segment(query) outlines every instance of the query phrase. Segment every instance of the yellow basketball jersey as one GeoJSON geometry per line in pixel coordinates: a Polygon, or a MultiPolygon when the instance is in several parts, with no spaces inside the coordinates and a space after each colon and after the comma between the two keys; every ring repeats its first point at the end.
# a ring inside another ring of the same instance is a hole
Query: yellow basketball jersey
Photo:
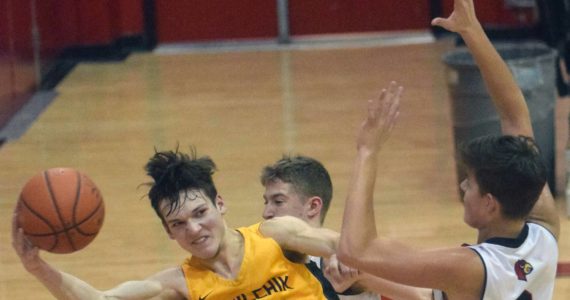
{"type": "Polygon", "coordinates": [[[222,277],[210,270],[198,267],[192,264],[192,258],[187,259],[182,266],[189,292],[188,299],[197,300],[210,300],[221,299],[228,300],[273,299],[325,299],[322,288],[319,282],[310,272],[304,264],[294,263],[290,261],[284,256],[281,248],[274,240],[261,235],[258,224],[237,229],[244,238],[244,256],[238,276],[233,281],[222,277]]]}

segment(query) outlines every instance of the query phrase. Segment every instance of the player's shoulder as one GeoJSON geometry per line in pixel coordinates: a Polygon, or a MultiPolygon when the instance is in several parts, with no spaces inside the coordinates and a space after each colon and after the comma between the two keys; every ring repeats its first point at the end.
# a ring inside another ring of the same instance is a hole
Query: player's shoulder
{"type": "Polygon", "coordinates": [[[259,234],[260,232],[260,226],[262,222],[260,222],[247,226],[236,228],[237,231],[243,234],[246,233],[254,233],[259,234]]]}

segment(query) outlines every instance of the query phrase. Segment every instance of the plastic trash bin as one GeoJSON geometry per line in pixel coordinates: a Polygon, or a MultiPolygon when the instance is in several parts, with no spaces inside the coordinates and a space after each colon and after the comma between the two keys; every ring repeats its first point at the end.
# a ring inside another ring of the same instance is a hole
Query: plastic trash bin
{"type": "MultiPolygon", "coordinates": [[[[548,169],[548,182],[553,193],[556,191],[555,184],[555,124],[556,88],[555,81],[556,51],[543,44],[542,43],[508,43],[495,45],[499,53],[506,62],[523,92],[529,108],[536,141],[541,150],[548,169]]],[[[477,137],[489,134],[501,134],[499,118],[487,91],[480,73],[471,55],[465,47],[459,47],[445,54],[442,59],[446,65],[446,71],[448,90],[450,94],[455,148],[462,143],[477,137]]],[[[456,166],[459,183],[466,175],[456,166]]]]}

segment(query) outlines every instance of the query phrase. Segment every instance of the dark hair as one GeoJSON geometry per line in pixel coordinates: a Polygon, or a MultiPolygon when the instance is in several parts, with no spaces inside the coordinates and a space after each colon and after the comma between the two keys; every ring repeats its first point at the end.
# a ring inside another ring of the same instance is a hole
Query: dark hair
{"type": "Polygon", "coordinates": [[[279,180],[292,185],[296,192],[307,198],[317,196],[321,198],[323,202],[323,208],[320,218],[321,224],[324,220],[332,198],[332,184],[329,173],[320,162],[312,158],[300,155],[294,156],[289,156],[285,156],[272,165],[267,166],[262,170],[261,179],[262,186],[266,186],[271,181],[279,180]]]}
{"type": "Polygon", "coordinates": [[[527,217],[538,199],[546,183],[546,166],[540,155],[538,147],[532,138],[523,136],[486,136],[474,139],[461,147],[459,153],[462,164],[474,174],[480,189],[481,194],[489,193],[496,197],[501,204],[503,215],[512,219],[523,219],[527,217]]]}
{"type": "Polygon", "coordinates": [[[169,201],[169,209],[167,215],[173,212],[181,205],[180,192],[192,190],[198,190],[203,193],[215,204],[215,199],[217,196],[217,191],[212,179],[212,176],[216,169],[215,163],[208,156],[197,158],[195,149],[191,148],[190,155],[177,151],[179,150],[159,152],[155,150],[155,154],[150,158],[144,168],[147,174],[153,178],[154,182],[148,183],[150,187],[148,195],[151,201],[151,205],[160,218],[164,221],[163,216],[160,210],[160,201],[169,201]]]}

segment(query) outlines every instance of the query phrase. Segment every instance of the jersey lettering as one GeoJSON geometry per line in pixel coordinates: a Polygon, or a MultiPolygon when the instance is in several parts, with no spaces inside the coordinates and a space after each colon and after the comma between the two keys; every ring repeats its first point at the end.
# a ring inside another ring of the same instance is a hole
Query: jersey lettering
{"type": "Polygon", "coordinates": [[[231,299],[235,300],[240,300],[259,299],[264,298],[273,294],[289,290],[293,288],[288,285],[288,281],[289,277],[287,276],[281,276],[277,277],[274,277],[268,280],[265,284],[258,288],[251,291],[250,293],[244,294],[243,293],[231,299]]]}

